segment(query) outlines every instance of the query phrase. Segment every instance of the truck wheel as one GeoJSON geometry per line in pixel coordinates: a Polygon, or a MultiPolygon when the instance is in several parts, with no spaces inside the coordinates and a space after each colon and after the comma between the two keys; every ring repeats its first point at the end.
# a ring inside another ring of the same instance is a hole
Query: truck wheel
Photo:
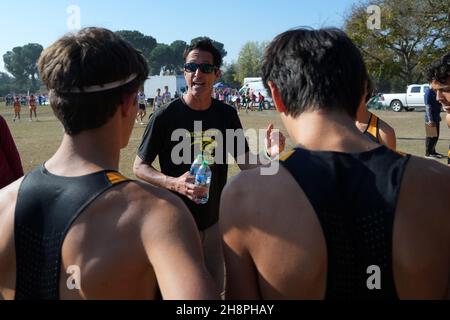
{"type": "Polygon", "coordinates": [[[391,109],[395,112],[401,112],[403,110],[403,106],[401,102],[402,101],[397,100],[393,100],[390,105],[391,109]]]}

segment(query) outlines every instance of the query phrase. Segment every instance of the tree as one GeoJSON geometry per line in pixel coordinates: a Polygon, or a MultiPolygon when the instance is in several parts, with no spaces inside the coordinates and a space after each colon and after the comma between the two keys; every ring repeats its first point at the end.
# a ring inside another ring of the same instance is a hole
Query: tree
{"type": "Polygon", "coordinates": [[[242,83],[236,79],[238,79],[237,74],[237,64],[234,62],[227,64],[224,65],[222,76],[220,80],[223,83],[230,87],[235,88],[239,88],[241,84],[242,83]]]}
{"type": "Polygon", "coordinates": [[[266,43],[251,42],[247,42],[240,51],[237,64],[237,76],[235,80],[237,80],[242,83],[245,77],[261,77],[261,64],[266,43]]]}
{"type": "Polygon", "coordinates": [[[170,46],[163,44],[158,43],[149,56],[149,63],[151,75],[159,75],[162,68],[165,71],[171,71],[174,69],[173,60],[173,52],[170,46]]]}
{"type": "Polygon", "coordinates": [[[214,40],[208,37],[204,36],[202,37],[198,37],[191,40],[191,45],[199,41],[204,40],[211,40],[212,43],[214,47],[218,49],[221,54],[222,58],[223,58],[227,55],[227,51],[224,48],[224,44],[214,40]]]}
{"type": "Polygon", "coordinates": [[[180,40],[175,40],[170,46],[170,47],[172,51],[172,61],[171,63],[174,67],[175,71],[177,74],[181,74],[183,69],[184,64],[184,60],[183,55],[185,50],[187,46],[187,42],[180,40]]]}
{"type": "Polygon", "coordinates": [[[120,36],[131,44],[137,49],[141,51],[146,58],[149,63],[150,54],[157,45],[156,39],[150,36],[147,36],[138,31],[121,30],[116,32],[120,36]]]}
{"type": "Polygon", "coordinates": [[[423,71],[429,63],[450,50],[450,11],[442,8],[448,8],[448,0],[366,0],[353,6],[346,20],[344,28],[346,32],[360,49],[367,64],[369,72],[378,84],[379,89],[383,90],[397,89],[404,89],[408,84],[424,82],[423,71]],[[368,5],[377,5],[380,9],[380,29],[368,28],[368,20],[371,16],[367,12],[368,5]]]}
{"type": "Polygon", "coordinates": [[[2,72],[0,72],[0,96],[4,96],[14,91],[14,79],[7,74],[2,72]]]}
{"type": "Polygon", "coordinates": [[[30,88],[33,91],[38,90],[40,86],[38,79],[38,73],[37,62],[43,50],[42,44],[31,43],[21,47],[16,47],[6,53],[3,57],[6,70],[10,72],[14,77],[18,85],[25,91],[30,88]]]}

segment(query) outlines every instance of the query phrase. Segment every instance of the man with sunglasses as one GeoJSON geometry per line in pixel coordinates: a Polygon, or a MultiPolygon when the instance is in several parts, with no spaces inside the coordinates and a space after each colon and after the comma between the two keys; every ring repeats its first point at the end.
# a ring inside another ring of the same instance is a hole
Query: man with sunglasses
{"type": "MultiPolygon", "coordinates": [[[[207,268],[211,272],[220,290],[224,287],[224,267],[218,223],[219,217],[219,208],[221,193],[227,181],[228,165],[226,161],[228,152],[236,159],[249,159],[250,155],[248,145],[243,133],[240,120],[235,109],[211,97],[213,86],[220,76],[220,67],[222,63],[222,57],[220,53],[212,44],[210,40],[203,40],[189,46],[184,53],[185,64],[184,68],[188,91],[183,97],[174,101],[154,114],[144,134],[134,166],[134,172],[137,177],[150,183],[172,191],[179,195],[189,208],[196,222],[201,234],[207,268]],[[210,196],[207,204],[201,205],[194,202],[195,195],[201,192],[200,188],[194,185],[193,178],[189,173],[191,164],[200,151],[209,163],[212,173],[212,180],[210,188],[210,196]],[[180,155],[179,144],[186,137],[191,154],[187,155],[183,152],[183,161],[173,158],[180,155]],[[234,147],[232,151],[224,147],[231,142],[226,137],[229,130],[237,133],[234,139],[234,147]],[[156,170],[152,165],[158,155],[162,172],[156,170]],[[184,130],[184,137],[179,138],[177,133],[179,129],[184,130]],[[200,123],[202,129],[197,129],[200,123]],[[225,159],[220,159],[219,153],[225,159]],[[241,142],[240,148],[236,145],[241,142]]],[[[280,143],[275,142],[275,135],[272,124],[267,131],[268,140],[271,147],[267,148],[269,156],[274,156],[284,149],[284,136],[280,135],[280,143]]],[[[249,160],[239,164],[240,169],[249,169],[258,166],[248,164],[249,160]]]]}

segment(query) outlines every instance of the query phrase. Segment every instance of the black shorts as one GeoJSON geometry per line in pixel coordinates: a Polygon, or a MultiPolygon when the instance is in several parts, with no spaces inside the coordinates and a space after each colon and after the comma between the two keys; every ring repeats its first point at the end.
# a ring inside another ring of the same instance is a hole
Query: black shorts
{"type": "Polygon", "coordinates": [[[139,104],[139,108],[140,110],[144,110],[145,112],[146,108],[145,104],[139,104]]]}

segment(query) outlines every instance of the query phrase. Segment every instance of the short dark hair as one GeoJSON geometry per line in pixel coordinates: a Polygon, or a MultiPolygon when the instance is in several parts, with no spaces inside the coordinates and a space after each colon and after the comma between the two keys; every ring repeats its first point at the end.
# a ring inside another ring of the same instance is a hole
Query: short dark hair
{"type": "Polygon", "coordinates": [[[272,81],[278,88],[289,115],[296,117],[305,111],[313,109],[340,110],[355,118],[359,105],[364,94],[368,76],[366,67],[360,52],[345,33],[339,29],[331,28],[316,30],[300,28],[287,31],[279,35],[270,43],[265,52],[262,65],[262,74],[264,83],[269,92],[268,81],[272,81]]]}
{"type": "Polygon", "coordinates": [[[114,115],[125,96],[137,92],[148,77],[149,70],[145,59],[142,54],[119,36],[109,30],[101,28],[85,28],[74,34],[69,34],[58,40],[43,52],[38,62],[40,77],[49,90],[49,98],[53,111],[64,127],[67,134],[76,135],[83,131],[101,127],[114,115]],[[82,92],[82,88],[110,83],[126,79],[135,73],[136,78],[127,84],[110,90],[92,93],[82,92]],[[78,87],[81,93],[75,92],[78,87]]]}
{"type": "Polygon", "coordinates": [[[201,51],[203,51],[211,53],[213,57],[213,65],[220,69],[223,63],[223,59],[221,54],[219,50],[215,47],[210,39],[203,39],[193,43],[185,49],[183,57],[185,62],[190,52],[197,49],[201,51]]]}
{"type": "Polygon", "coordinates": [[[448,53],[439,59],[438,59],[431,63],[429,67],[426,70],[426,77],[429,83],[433,81],[438,81],[436,82],[444,83],[450,80],[450,53],[448,53]]]}

